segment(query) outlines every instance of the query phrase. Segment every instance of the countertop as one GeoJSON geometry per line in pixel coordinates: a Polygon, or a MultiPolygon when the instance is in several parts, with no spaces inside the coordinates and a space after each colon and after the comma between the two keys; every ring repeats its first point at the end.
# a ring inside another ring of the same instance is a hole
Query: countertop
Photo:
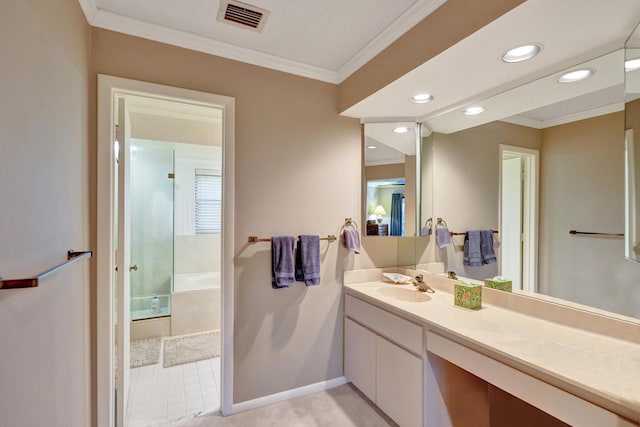
{"type": "Polygon", "coordinates": [[[379,281],[344,284],[345,293],[354,296],[446,336],[468,347],[602,407],[636,422],[640,422],[640,345],[626,341],[551,322],[485,303],[480,310],[470,310],[453,305],[453,295],[443,290],[427,294],[431,299],[427,301],[406,301],[384,294],[381,289],[392,287],[416,292],[413,285],[400,285],[379,281]]]}

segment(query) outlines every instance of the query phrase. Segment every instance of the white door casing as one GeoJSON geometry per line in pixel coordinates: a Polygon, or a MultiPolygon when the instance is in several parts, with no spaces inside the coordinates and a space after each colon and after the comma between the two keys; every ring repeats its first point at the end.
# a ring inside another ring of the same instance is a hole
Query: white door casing
{"type": "MultiPolygon", "coordinates": [[[[99,427],[111,427],[116,425],[114,394],[116,386],[122,388],[118,394],[119,408],[123,406],[125,395],[123,389],[126,384],[126,369],[122,370],[123,374],[116,382],[114,374],[114,293],[115,265],[118,264],[118,296],[128,295],[126,275],[129,267],[126,253],[119,253],[116,261],[114,242],[116,218],[115,206],[118,195],[116,184],[115,152],[113,146],[115,131],[114,103],[116,96],[129,94],[219,108],[223,111],[223,154],[222,269],[221,273],[222,293],[222,364],[221,397],[222,413],[227,415],[233,412],[233,300],[234,278],[233,271],[234,237],[234,124],[235,100],[229,97],[99,74],[98,80],[97,213],[97,302],[97,422],[99,427]]],[[[118,317],[122,319],[117,335],[120,342],[128,342],[128,329],[122,326],[130,324],[124,320],[124,316],[129,316],[129,307],[123,307],[128,298],[118,298],[118,317]]],[[[117,361],[128,365],[124,351],[117,361]]],[[[117,425],[121,425],[124,413],[119,409],[117,425]]],[[[121,153],[126,150],[121,146],[121,153]]],[[[124,134],[126,140],[126,128],[124,134]]]]}

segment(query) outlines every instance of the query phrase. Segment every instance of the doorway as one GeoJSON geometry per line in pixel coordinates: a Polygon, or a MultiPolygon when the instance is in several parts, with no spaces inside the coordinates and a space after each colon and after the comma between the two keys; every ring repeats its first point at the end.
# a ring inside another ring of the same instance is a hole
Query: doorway
{"type": "Polygon", "coordinates": [[[98,122],[98,316],[98,424],[107,426],[166,421],[220,409],[227,414],[231,403],[231,346],[233,288],[232,241],[224,236],[233,235],[233,98],[99,75],[98,122]],[[182,396],[168,396],[177,389],[183,390],[182,396]],[[182,387],[171,386],[170,379],[181,383],[182,387]]]}
{"type": "Polygon", "coordinates": [[[539,154],[537,150],[505,145],[500,145],[500,218],[501,254],[500,266],[501,276],[511,280],[513,289],[531,292],[536,292],[537,286],[536,280],[537,250],[538,177],[538,162],[539,154]]]}

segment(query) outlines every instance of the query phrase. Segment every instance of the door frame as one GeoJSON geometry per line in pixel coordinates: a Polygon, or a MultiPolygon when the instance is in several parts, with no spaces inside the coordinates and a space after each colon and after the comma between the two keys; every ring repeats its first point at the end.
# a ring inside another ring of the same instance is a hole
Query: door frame
{"type": "Polygon", "coordinates": [[[98,78],[97,120],[97,193],[96,312],[97,408],[97,426],[102,427],[112,427],[114,423],[114,350],[112,345],[114,336],[113,280],[115,263],[113,241],[114,225],[114,178],[113,174],[115,158],[113,147],[114,135],[113,101],[115,93],[137,95],[220,108],[223,112],[223,173],[222,252],[222,305],[221,410],[224,415],[231,414],[233,402],[233,370],[234,268],[233,264],[234,244],[234,172],[235,98],[100,74],[98,78]]]}
{"type": "Polygon", "coordinates": [[[538,287],[537,280],[538,234],[539,187],[539,150],[502,144],[500,144],[499,151],[499,223],[500,229],[498,234],[502,237],[502,170],[504,154],[515,154],[524,160],[524,190],[523,199],[525,206],[523,206],[523,215],[528,218],[523,226],[526,238],[523,244],[522,269],[522,290],[530,292],[537,292],[538,287]]]}

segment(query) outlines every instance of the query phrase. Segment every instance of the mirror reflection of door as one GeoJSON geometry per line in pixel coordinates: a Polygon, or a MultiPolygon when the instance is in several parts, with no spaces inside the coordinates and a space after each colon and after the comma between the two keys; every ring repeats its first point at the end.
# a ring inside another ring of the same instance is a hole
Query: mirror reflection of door
{"type": "Polygon", "coordinates": [[[501,275],[512,280],[513,289],[535,292],[536,277],[537,231],[537,198],[538,150],[502,145],[500,147],[501,165],[500,190],[501,198],[500,203],[501,233],[501,275]]]}
{"type": "Polygon", "coordinates": [[[416,150],[416,127],[414,123],[366,123],[364,127],[365,139],[364,172],[366,184],[366,197],[363,209],[363,218],[366,225],[366,236],[400,236],[415,235],[415,172],[416,150]]]}

